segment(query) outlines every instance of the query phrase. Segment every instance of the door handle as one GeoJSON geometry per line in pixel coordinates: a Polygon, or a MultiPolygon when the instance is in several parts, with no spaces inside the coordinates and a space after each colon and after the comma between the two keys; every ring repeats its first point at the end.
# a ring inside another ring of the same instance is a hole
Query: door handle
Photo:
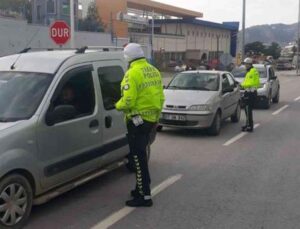
{"type": "Polygon", "coordinates": [[[94,128],[99,127],[99,121],[97,120],[92,120],[89,125],[90,128],[94,128]]]}
{"type": "Polygon", "coordinates": [[[110,116],[106,116],[105,119],[105,126],[106,128],[110,128],[112,125],[112,117],[110,116]]]}

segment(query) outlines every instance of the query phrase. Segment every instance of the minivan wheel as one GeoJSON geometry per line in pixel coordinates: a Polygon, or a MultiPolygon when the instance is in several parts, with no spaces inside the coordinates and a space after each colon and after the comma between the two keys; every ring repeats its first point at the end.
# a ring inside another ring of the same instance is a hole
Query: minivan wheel
{"type": "Polygon", "coordinates": [[[236,123],[240,121],[241,109],[240,103],[238,103],[234,114],[231,116],[231,122],[236,123]]]}
{"type": "Polygon", "coordinates": [[[22,228],[25,224],[30,214],[32,206],[33,199],[33,195],[32,188],[27,179],[19,174],[13,174],[6,177],[0,181],[0,228],[9,229],[15,229],[22,228]]]}
{"type": "Polygon", "coordinates": [[[221,127],[221,113],[218,111],[216,114],[212,124],[208,129],[208,133],[211,135],[215,136],[219,135],[221,127]]]}
{"type": "MultiPolygon", "coordinates": [[[[135,173],[136,171],[136,166],[135,166],[133,158],[129,155],[127,156],[128,162],[127,164],[126,162],[126,168],[127,168],[129,172],[135,173]]],[[[146,148],[146,149],[147,158],[148,164],[150,159],[151,149],[150,144],[148,144],[146,148]]]]}

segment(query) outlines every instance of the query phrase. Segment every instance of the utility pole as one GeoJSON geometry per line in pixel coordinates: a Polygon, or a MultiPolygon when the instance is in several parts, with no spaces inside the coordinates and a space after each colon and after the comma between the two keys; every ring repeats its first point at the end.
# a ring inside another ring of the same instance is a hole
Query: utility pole
{"type": "Polygon", "coordinates": [[[154,43],[154,10],[152,10],[152,17],[151,32],[151,59],[153,65],[154,62],[154,47],[153,49],[154,43]]]}
{"type": "Polygon", "coordinates": [[[70,19],[71,35],[71,48],[75,48],[75,20],[74,5],[74,0],[70,0],[70,19]]]}
{"type": "Polygon", "coordinates": [[[296,70],[297,68],[296,73],[298,76],[299,72],[299,47],[300,43],[299,45],[300,30],[299,25],[300,27],[299,23],[300,25],[300,0],[299,0],[298,15],[298,27],[297,40],[296,45],[297,43],[297,54],[296,54],[297,56],[296,61],[297,59],[296,70]]]}
{"type": "Polygon", "coordinates": [[[244,61],[245,57],[245,24],[246,8],[246,0],[243,0],[243,9],[242,24],[242,48],[241,52],[243,53],[241,53],[242,61],[244,61]]]}

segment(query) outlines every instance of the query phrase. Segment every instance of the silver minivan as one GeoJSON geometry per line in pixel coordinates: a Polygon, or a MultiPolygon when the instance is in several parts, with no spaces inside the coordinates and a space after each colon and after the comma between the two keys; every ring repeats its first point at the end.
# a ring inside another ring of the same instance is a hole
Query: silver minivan
{"type": "Polygon", "coordinates": [[[75,187],[102,173],[98,170],[107,165],[119,165],[127,155],[129,151],[123,115],[114,108],[114,104],[120,97],[120,84],[127,66],[120,51],[109,51],[105,50],[85,52],[82,50],[29,52],[0,58],[0,173],[0,228],[19,228],[23,226],[30,213],[32,204],[41,204],[63,192],[75,187]]]}

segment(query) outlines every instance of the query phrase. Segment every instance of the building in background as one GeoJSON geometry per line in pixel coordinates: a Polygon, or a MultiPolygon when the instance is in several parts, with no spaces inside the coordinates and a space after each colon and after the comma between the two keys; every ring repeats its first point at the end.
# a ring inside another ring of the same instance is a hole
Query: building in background
{"type": "MultiPolygon", "coordinates": [[[[37,24],[43,25],[47,25],[51,24],[54,20],[63,20],[67,22],[68,23],[70,23],[70,0],[31,0],[32,2],[32,23],[37,24]]],[[[74,0],[74,3],[75,21],[79,20],[78,19],[78,0],[74,0]]]]}
{"type": "Polygon", "coordinates": [[[106,32],[110,32],[113,39],[117,40],[126,36],[132,42],[137,42],[141,44],[149,44],[153,51],[153,55],[155,62],[166,66],[172,63],[189,62],[193,62],[197,64],[201,62],[210,63],[216,63],[222,54],[226,54],[235,57],[237,45],[237,34],[239,26],[239,22],[217,23],[200,20],[204,15],[200,12],[192,11],[148,0],[96,0],[97,7],[100,17],[106,28],[106,32]],[[153,33],[152,35],[152,16],[154,19],[153,33]]]}

